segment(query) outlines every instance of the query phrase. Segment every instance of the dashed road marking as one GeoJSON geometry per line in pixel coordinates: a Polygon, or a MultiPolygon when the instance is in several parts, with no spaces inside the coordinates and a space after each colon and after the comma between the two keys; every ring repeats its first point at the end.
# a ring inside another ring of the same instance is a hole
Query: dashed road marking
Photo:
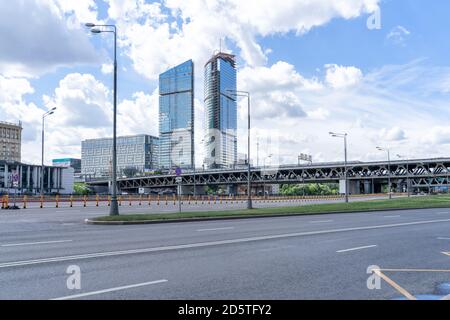
{"type": "Polygon", "coordinates": [[[107,293],[119,291],[128,289],[141,287],[156,284],[167,282],[169,280],[163,279],[155,281],[141,283],[137,284],[118,287],[95,291],[84,293],[73,295],[67,296],[51,299],[52,300],[67,300],[85,297],[90,296],[107,293]]]}
{"type": "Polygon", "coordinates": [[[235,228],[233,227],[223,227],[221,228],[213,228],[205,229],[201,229],[195,230],[198,232],[216,231],[225,230],[231,230],[235,228]]]}
{"type": "Polygon", "coordinates": [[[335,251],[338,253],[341,253],[360,250],[371,248],[377,247],[377,245],[367,245],[369,246],[364,246],[352,248],[335,251]]]}
{"type": "Polygon", "coordinates": [[[19,246],[36,245],[51,244],[62,243],[71,242],[74,240],[59,240],[55,241],[46,241],[36,242],[18,243],[4,244],[0,245],[2,247],[12,247],[19,246]]]}

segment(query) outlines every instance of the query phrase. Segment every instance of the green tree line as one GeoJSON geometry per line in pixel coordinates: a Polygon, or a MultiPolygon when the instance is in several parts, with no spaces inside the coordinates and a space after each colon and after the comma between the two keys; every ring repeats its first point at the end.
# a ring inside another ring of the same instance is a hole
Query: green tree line
{"type": "Polygon", "coordinates": [[[339,184],[301,184],[299,185],[282,185],[280,189],[280,193],[285,196],[316,195],[339,195],[339,184]]]}

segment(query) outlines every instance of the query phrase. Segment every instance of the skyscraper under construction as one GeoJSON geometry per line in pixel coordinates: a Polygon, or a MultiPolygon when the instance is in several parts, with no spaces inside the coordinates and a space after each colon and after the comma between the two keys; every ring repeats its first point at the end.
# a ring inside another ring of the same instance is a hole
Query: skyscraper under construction
{"type": "Polygon", "coordinates": [[[208,168],[224,168],[231,167],[237,162],[237,105],[236,98],[233,93],[236,89],[236,61],[234,55],[220,52],[216,54],[206,63],[204,71],[204,92],[205,120],[206,136],[204,141],[206,149],[205,158],[205,162],[208,168]]]}

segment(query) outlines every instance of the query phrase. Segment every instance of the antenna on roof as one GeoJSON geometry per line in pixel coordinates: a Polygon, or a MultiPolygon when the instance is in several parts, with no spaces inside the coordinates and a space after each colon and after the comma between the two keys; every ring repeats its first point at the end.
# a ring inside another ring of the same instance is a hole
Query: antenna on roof
{"type": "Polygon", "coordinates": [[[219,52],[222,52],[222,38],[220,38],[219,52]]]}

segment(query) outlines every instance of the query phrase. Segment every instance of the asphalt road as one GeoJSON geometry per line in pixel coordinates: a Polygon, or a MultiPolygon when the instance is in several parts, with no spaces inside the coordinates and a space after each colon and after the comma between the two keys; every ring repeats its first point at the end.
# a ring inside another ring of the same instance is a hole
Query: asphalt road
{"type": "Polygon", "coordinates": [[[96,226],[82,224],[87,212],[74,215],[74,211],[58,213],[43,209],[10,213],[0,212],[0,299],[289,299],[374,299],[441,298],[449,294],[450,272],[450,245],[450,209],[434,209],[271,218],[132,226],[96,226]],[[379,266],[381,288],[372,290],[367,288],[368,266],[379,266]],[[79,267],[81,289],[68,289],[67,282],[69,275],[66,271],[71,266],[79,267]]]}

